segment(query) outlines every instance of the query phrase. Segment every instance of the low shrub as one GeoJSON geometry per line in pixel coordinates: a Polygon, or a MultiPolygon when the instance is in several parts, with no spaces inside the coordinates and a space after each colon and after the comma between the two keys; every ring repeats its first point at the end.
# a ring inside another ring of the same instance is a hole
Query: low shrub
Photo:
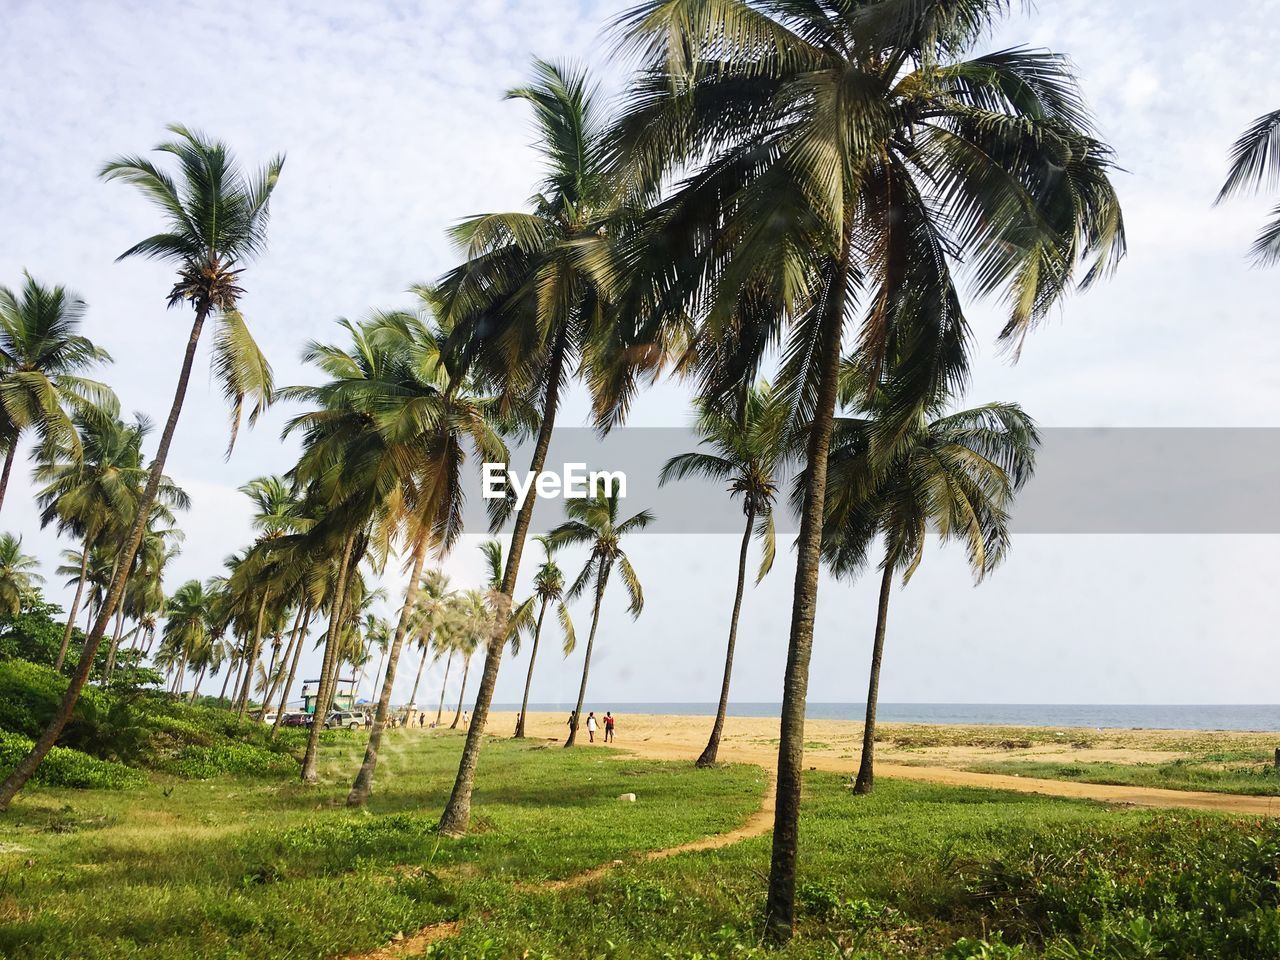
{"type": "Polygon", "coordinates": [[[67,680],[48,667],[19,659],[0,660],[0,731],[33,738],[39,736],[54,713],[67,687],[67,680]]]}
{"type": "Polygon", "coordinates": [[[158,765],[165,772],[191,779],[210,779],[220,776],[264,776],[297,773],[298,761],[289,754],[270,750],[254,744],[238,742],[222,742],[211,745],[188,745],[181,749],[177,756],[158,765]]]}
{"type": "MultiPolygon", "coordinates": [[[[32,778],[37,783],[52,786],[86,789],[104,789],[117,790],[139,787],[146,783],[146,776],[140,772],[115,762],[100,760],[75,749],[54,746],[32,778]]],[[[34,740],[19,734],[0,732],[0,776],[6,776],[32,748],[34,740]]]]}

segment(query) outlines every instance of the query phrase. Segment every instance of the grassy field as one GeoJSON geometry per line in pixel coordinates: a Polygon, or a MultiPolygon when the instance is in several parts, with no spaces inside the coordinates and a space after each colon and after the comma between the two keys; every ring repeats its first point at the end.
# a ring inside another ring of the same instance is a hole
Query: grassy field
{"type": "Polygon", "coordinates": [[[0,823],[0,956],[11,958],[343,957],[375,948],[430,923],[461,919],[459,934],[424,949],[436,958],[615,958],[882,957],[1222,958],[1280,956],[1276,871],[1280,856],[1280,828],[1267,824],[1117,810],[1093,804],[883,780],[871,798],[853,798],[836,774],[810,773],[803,824],[800,937],[776,955],[758,945],[769,837],[653,862],[638,854],[736,827],[758,808],[766,783],[760,768],[738,765],[709,771],[591,751],[494,741],[483,758],[474,833],[459,841],[442,840],[431,830],[455,766],[461,738],[407,733],[390,737],[379,793],[369,813],[350,813],[339,805],[362,746],[356,738],[325,746],[323,785],[311,789],[279,776],[193,781],[157,775],[142,789],[104,791],[35,788],[0,823]],[[624,861],[604,875],[567,890],[544,885],[616,859],[624,861]],[[616,799],[624,791],[639,795],[634,805],[616,799]]]}
{"type": "Polygon", "coordinates": [[[967,768],[979,772],[1094,783],[1202,791],[1259,796],[1280,796],[1280,777],[1272,761],[1217,755],[1207,755],[1158,763],[1124,764],[1104,762],[1066,763],[1013,760],[975,764],[967,768]]]}

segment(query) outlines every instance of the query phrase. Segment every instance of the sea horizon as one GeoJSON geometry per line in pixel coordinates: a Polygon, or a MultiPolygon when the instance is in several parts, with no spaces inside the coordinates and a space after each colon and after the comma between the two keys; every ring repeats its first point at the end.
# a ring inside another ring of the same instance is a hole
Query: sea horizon
{"type": "MultiPolygon", "coordinates": [[[[1280,731],[1280,704],[1100,704],[934,703],[881,702],[876,710],[879,722],[948,725],[976,725],[1124,729],[1152,729],[1257,732],[1280,731]]],[[[628,714],[715,716],[717,702],[604,701],[593,700],[583,709],[628,714]]],[[[806,714],[808,719],[861,721],[865,715],[865,703],[808,702],[806,714]]],[[[743,717],[771,717],[780,714],[780,702],[730,702],[727,715],[743,717]]],[[[570,712],[573,703],[530,703],[530,712],[570,712]]],[[[493,710],[519,711],[519,703],[497,703],[493,710]]]]}

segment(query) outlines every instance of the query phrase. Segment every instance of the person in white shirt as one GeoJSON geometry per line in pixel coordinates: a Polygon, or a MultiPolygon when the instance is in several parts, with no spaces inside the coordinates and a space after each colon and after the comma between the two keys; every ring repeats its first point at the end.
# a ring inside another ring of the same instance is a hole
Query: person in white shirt
{"type": "Polygon", "coordinates": [[[590,711],[586,722],[586,727],[589,737],[589,742],[594,742],[594,734],[597,729],[597,722],[593,712],[590,711]]]}

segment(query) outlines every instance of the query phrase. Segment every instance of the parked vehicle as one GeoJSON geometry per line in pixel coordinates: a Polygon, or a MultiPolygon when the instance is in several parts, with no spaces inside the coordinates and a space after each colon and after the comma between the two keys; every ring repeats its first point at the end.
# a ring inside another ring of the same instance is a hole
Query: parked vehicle
{"type": "Polygon", "coordinates": [[[368,726],[371,722],[369,715],[361,711],[343,712],[336,711],[331,713],[325,723],[326,727],[331,729],[344,728],[353,730],[363,726],[368,726]]]}
{"type": "Polygon", "coordinates": [[[286,714],[281,723],[282,726],[289,727],[309,727],[312,722],[312,715],[304,713],[292,713],[286,714]]]}
{"type": "Polygon", "coordinates": [[[275,712],[267,712],[260,715],[260,720],[263,724],[272,725],[275,723],[277,715],[275,712]]]}

